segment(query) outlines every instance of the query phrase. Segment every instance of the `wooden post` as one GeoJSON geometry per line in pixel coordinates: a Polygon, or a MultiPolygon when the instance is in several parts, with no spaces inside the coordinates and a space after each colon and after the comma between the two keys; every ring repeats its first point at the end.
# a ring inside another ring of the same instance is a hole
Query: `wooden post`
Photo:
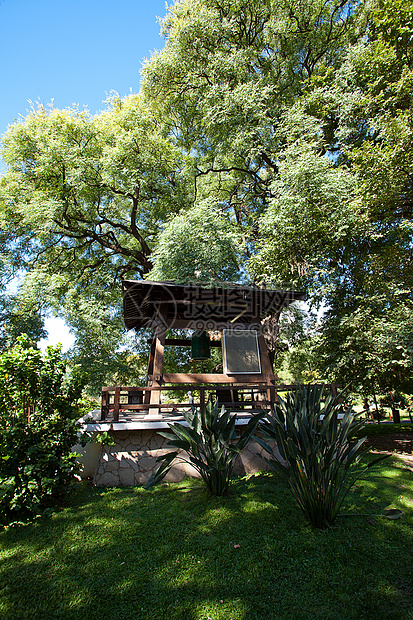
{"type": "MultiPolygon", "coordinates": [[[[261,372],[265,377],[267,385],[270,385],[274,383],[274,376],[273,371],[266,344],[263,334],[259,330],[258,335],[258,339],[260,355],[261,363],[261,372]]],[[[270,403],[272,409],[275,399],[275,389],[271,387],[266,389],[267,395],[267,399],[270,403]]]]}
{"type": "Polygon", "coordinates": [[[205,389],[202,385],[200,388],[200,409],[202,410],[205,406],[205,389]]]}
{"type": "Polygon", "coordinates": [[[161,391],[163,367],[164,348],[166,331],[165,325],[161,322],[155,327],[154,344],[152,383],[152,387],[159,387],[159,390],[152,390],[150,393],[150,405],[148,414],[144,419],[162,419],[162,415],[158,406],[161,402],[161,391]]]}
{"type": "Polygon", "coordinates": [[[110,394],[108,390],[104,390],[106,391],[102,391],[101,412],[101,421],[104,421],[108,415],[109,407],[110,394]]]}
{"type": "Polygon", "coordinates": [[[114,400],[113,419],[114,423],[119,421],[119,417],[120,397],[120,387],[116,387],[115,390],[114,400]]]}
{"type": "MultiPolygon", "coordinates": [[[[155,333],[154,333],[149,355],[148,367],[147,376],[147,386],[149,386],[149,376],[153,376],[154,361],[156,346],[156,337],[155,333]]],[[[144,403],[149,405],[150,401],[150,392],[146,390],[144,398],[144,403]]]]}

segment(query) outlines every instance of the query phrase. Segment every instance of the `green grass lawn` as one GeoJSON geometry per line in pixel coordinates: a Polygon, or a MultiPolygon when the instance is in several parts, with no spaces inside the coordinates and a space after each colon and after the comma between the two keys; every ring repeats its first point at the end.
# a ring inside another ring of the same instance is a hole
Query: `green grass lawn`
{"type": "Polygon", "coordinates": [[[338,619],[413,620],[413,472],[393,456],[382,463],[363,480],[358,481],[347,497],[343,513],[331,530],[313,531],[306,524],[297,506],[284,486],[269,473],[235,480],[230,498],[209,498],[198,480],[187,480],[179,484],[162,485],[151,492],[138,488],[99,489],[88,485],[75,486],[66,505],[51,516],[27,525],[12,527],[0,532],[0,620],[26,619],[195,620],[263,620],[338,619]],[[404,510],[403,518],[393,521],[380,516],[388,506],[404,510]]]}
{"type": "Polygon", "coordinates": [[[364,426],[358,434],[361,436],[382,436],[397,433],[402,433],[409,437],[413,435],[413,425],[409,422],[405,421],[400,424],[395,424],[391,422],[383,423],[385,422],[377,423],[369,423],[364,426]]]}

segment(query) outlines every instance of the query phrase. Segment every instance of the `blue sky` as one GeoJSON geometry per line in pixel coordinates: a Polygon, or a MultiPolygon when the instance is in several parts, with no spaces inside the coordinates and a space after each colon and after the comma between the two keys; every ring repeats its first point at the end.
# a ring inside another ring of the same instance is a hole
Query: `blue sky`
{"type": "Polygon", "coordinates": [[[94,114],[105,107],[103,102],[113,90],[122,95],[139,91],[140,71],[143,60],[149,57],[154,50],[162,49],[164,43],[159,33],[160,27],[157,18],[165,15],[165,0],[0,0],[0,57],[1,61],[0,78],[1,91],[0,102],[0,135],[18,118],[27,114],[30,107],[29,100],[46,105],[53,100],[55,108],[63,108],[76,104],[87,107],[94,114]]]}
{"type": "MultiPolygon", "coordinates": [[[[76,104],[88,108],[92,115],[105,108],[104,101],[111,92],[115,91],[122,95],[139,91],[141,63],[154,52],[163,48],[164,42],[159,33],[160,27],[157,18],[166,14],[165,0],[0,0],[0,135],[4,134],[9,124],[28,113],[31,101],[46,105],[53,101],[54,108],[64,108],[76,104]]],[[[48,343],[53,344],[60,341],[66,349],[72,340],[62,320],[49,318],[46,322],[50,337],[48,343]]],[[[0,161],[0,173],[5,171],[5,165],[0,161]]]]}

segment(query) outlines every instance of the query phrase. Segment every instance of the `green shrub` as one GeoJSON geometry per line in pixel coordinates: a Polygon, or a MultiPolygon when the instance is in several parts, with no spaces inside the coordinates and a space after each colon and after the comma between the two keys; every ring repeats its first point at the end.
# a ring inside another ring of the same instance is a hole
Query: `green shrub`
{"type": "Polygon", "coordinates": [[[112,434],[108,431],[99,431],[101,432],[93,433],[89,440],[92,442],[97,443],[98,443],[105,446],[115,446],[116,444],[115,440],[112,434]]]}
{"type": "Polygon", "coordinates": [[[382,408],[377,408],[379,409],[373,408],[372,411],[373,419],[378,421],[379,423],[381,420],[385,420],[388,416],[389,415],[387,411],[386,410],[382,408]]]}
{"type": "Polygon", "coordinates": [[[78,442],[78,411],[76,403],[83,386],[83,380],[76,368],[69,379],[66,374],[65,363],[61,356],[60,347],[49,347],[44,356],[36,349],[31,346],[27,337],[21,336],[14,347],[0,356],[0,521],[5,522],[41,512],[59,494],[65,489],[77,470],[76,456],[70,449],[78,442]]]}
{"type": "Polygon", "coordinates": [[[383,407],[387,407],[393,409],[398,409],[405,410],[409,405],[409,400],[407,396],[402,393],[396,392],[390,392],[379,398],[380,405],[383,407]]]}
{"type": "Polygon", "coordinates": [[[355,435],[365,424],[357,420],[349,408],[341,421],[338,417],[342,406],[330,393],[324,401],[324,386],[298,386],[295,393],[289,393],[285,400],[280,397],[274,411],[261,422],[260,427],[264,440],[257,438],[270,457],[264,459],[276,473],[286,482],[309,523],[314,527],[323,529],[333,524],[346,494],[354,482],[365,470],[383,457],[370,462],[361,471],[358,466],[362,458],[369,450],[363,448],[365,437],[354,440],[355,435]],[[275,441],[284,463],[277,459],[266,440],[275,441]]]}
{"type": "Polygon", "coordinates": [[[214,406],[210,403],[202,409],[193,407],[192,411],[183,412],[187,425],[176,423],[169,425],[170,433],[159,433],[169,440],[169,446],[179,449],[159,457],[156,460],[163,463],[150,478],[144,488],[148,489],[160,482],[171,468],[175,459],[191,464],[200,474],[210,494],[217,496],[227,495],[231,476],[236,459],[252,438],[261,417],[264,413],[258,413],[249,420],[247,427],[241,435],[237,436],[235,425],[236,417],[223,407],[219,411],[217,401],[214,406]],[[182,455],[183,450],[187,453],[187,457],[182,455]]]}

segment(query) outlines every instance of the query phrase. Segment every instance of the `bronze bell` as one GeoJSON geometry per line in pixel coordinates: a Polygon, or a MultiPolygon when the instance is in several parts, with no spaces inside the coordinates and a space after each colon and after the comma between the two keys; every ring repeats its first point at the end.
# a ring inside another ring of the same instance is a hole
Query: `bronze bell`
{"type": "Polygon", "coordinates": [[[210,339],[208,333],[204,331],[196,331],[192,334],[191,343],[191,358],[194,360],[204,360],[210,358],[210,339]]]}

